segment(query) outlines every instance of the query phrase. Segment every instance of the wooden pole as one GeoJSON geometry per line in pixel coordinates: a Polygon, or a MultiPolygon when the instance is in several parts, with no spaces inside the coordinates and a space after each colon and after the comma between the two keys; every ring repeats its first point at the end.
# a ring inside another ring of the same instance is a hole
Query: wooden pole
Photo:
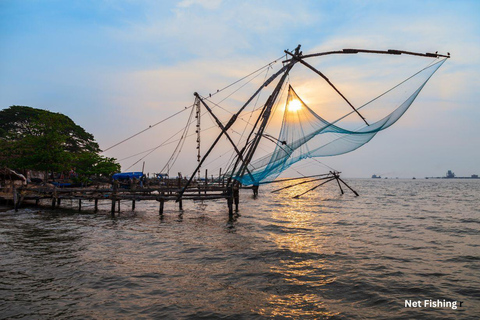
{"type": "Polygon", "coordinates": [[[287,186],[271,191],[271,193],[275,193],[280,191],[286,189],[303,184],[316,181],[330,179],[332,178],[329,176],[325,177],[310,180],[304,181],[287,186]]]}
{"type": "Polygon", "coordinates": [[[313,71],[323,78],[346,102],[368,126],[369,126],[368,122],[366,120],[359,112],[350,102],[333,84],[323,73],[316,69],[312,66],[304,61],[300,58],[295,56],[286,50],[285,53],[286,53],[291,55],[293,59],[295,59],[305,66],[313,71]]]}
{"type": "Polygon", "coordinates": [[[339,180],[346,186],[357,196],[359,196],[359,194],[354,190],[340,178],[338,176],[338,180],[339,180]]]}
{"type": "Polygon", "coordinates": [[[235,205],[235,211],[238,212],[239,208],[239,189],[237,188],[235,188],[233,192],[233,196],[235,205]]]}
{"type": "Polygon", "coordinates": [[[257,185],[253,185],[252,188],[253,194],[255,199],[258,195],[259,186],[257,185]]]}
{"type": "Polygon", "coordinates": [[[338,185],[340,189],[342,196],[344,193],[344,192],[339,181],[339,178],[337,174],[334,174],[335,177],[338,185]]]}
{"type": "Polygon", "coordinates": [[[94,201],[94,211],[95,213],[98,212],[98,201],[97,197],[94,201]]]}
{"type": "Polygon", "coordinates": [[[116,196],[118,184],[118,181],[114,181],[113,184],[113,190],[111,196],[111,215],[113,219],[115,216],[115,208],[116,196]]]}
{"type": "Polygon", "coordinates": [[[204,162],[208,156],[220,139],[225,132],[234,124],[238,117],[241,113],[260,92],[266,87],[277,77],[281,74],[287,70],[287,66],[283,66],[281,69],[267,79],[257,90],[245,103],[237,112],[237,113],[233,115],[225,126],[224,131],[223,129],[212,144],[207,152],[203,156],[203,157],[192,174],[190,178],[185,185],[178,195],[177,200],[178,202],[183,195],[183,194],[204,162]]]}
{"type": "Polygon", "coordinates": [[[78,211],[81,211],[82,204],[82,200],[80,198],[78,201],[78,211]]]}
{"type": "Polygon", "coordinates": [[[132,211],[136,210],[135,209],[135,200],[132,200],[132,211]]]}
{"type": "Polygon", "coordinates": [[[57,197],[56,186],[55,186],[53,191],[52,198],[52,209],[55,209],[56,201],[57,200],[56,197],[57,197]]]}
{"type": "Polygon", "coordinates": [[[227,203],[229,212],[229,215],[232,216],[233,214],[233,200],[231,196],[230,195],[227,199],[227,203]]]}
{"type": "Polygon", "coordinates": [[[208,169],[205,169],[205,189],[204,193],[206,194],[207,193],[208,177],[208,169]]]}
{"type": "Polygon", "coordinates": [[[164,201],[163,199],[161,200],[160,201],[159,214],[162,215],[163,215],[164,211],[164,201]]]}
{"type": "MultiPolygon", "coordinates": [[[[241,150],[239,151],[234,141],[233,141],[228,133],[226,128],[222,123],[216,116],[208,105],[202,100],[196,91],[194,94],[199,101],[204,105],[207,110],[212,116],[218,125],[224,133],[227,139],[229,140],[233,147],[236,153],[239,160],[244,161],[241,150]]],[[[252,177],[250,170],[249,172],[248,168],[246,169],[253,181],[253,175],[252,177]]]]}
{"type": "Polygon", "coordinates": [[[316,186],[300,194],[293,197],[294,198],[298,198],[303,195],[314,190],[319,187],[335,179],[336,178],[332,178],[328,180],[323,182],[316,186]]]}
{"type": "Polygon", "coordinates": [[[233,188],[231,187],[227,187],[227,204],[230,218],[233,214],[233,188]]]}
{"type": "MultiPolygon", "coordinates": [[[[237,174],[239,176],[243,176],[257,148],[266,126],[270,117],[272,109],[277,99],[283,85],[290,71],[294,65],[298,60],[292,59],[285,67],[284,65],[285,70],[282,76],[266,102],[261,113],[258,118],[257,121],[262,117],[261,122],[259,128],[256,133],[244,158],[237,174]]],[[[295,50],[294,57],[299,56],[300,44],[295,50]]],[[[245,148],[249,143],[248,139],[245,144],[245,148]]],[[[233,174],[235,173],[236,167],[234,167],[232,173],[233,174]]],[[[254,182],[254,179],[251,180],[254,182]]]]}
{"type": "Polygon", "coordinates": [[[164,192],[161,192],[160,204],[159,211],[160,216],[163,216],[164,210],[164,201],[165,203],[163,196],[164,198],[164,192]]]}
{"type": "Polygon", "coordinates": [[[13,199],[15,212],[18,212],[19,200],[19,198],[15,187],[13,187],[13,199]]]}

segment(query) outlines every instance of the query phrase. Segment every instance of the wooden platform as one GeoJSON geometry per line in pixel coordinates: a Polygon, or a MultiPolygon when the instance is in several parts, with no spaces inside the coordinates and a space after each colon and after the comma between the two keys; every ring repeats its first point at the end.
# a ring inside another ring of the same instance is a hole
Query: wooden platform
{"type": "Polygon", "coordinates": [[[238,212],[239,194],[239,187],[228,187],[220,185],[198,185],[194,187],[187,188],[179,198],[179,195],[184,188],[169,186],[162,186],[154,188],[144,188],[138,187],[131,189],[124,189],[115,184],[111,187],[62,188],[46,186],[27,186],[16,189],[10,194],[4,194],[3,199],[12,201],[16,210],[26,201],[34,201],[38,205],[40,200],[50,199],[52,209],[60,205],[62,200],[77,200],[80,211],[82,206],[82,201],[94,201],[94,212],[98,211],[98,200],[107,200],[111,201],[111,213],[113,217],[116,211],[119,211],[120,205],[120,201],[132,201],[132,210],[135,210],[135,205],[136,201],[155,201],[159,202],[159,214],[163,214],[165,202],[172,201],[178,202],[180,210],[183,210],[183,200],[190,200],[194,201],[203,200],[210,200],[225,199],[229,210],[229,214],[233,214],[233,204],[238,212]]]}

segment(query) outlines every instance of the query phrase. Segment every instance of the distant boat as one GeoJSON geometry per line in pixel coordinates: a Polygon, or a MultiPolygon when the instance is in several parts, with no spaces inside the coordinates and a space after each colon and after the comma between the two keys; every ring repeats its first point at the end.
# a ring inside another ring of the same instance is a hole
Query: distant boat
{"type": "Polygon", "coordinates": [[[381,179],[381,176],[376,176],[378,175],[373,174],[371,178],[374,179],[381,179]]]}
{"type": "Polygon", "coordinates": [[[416,179],[414,176],[412,179],[416,179]]]}

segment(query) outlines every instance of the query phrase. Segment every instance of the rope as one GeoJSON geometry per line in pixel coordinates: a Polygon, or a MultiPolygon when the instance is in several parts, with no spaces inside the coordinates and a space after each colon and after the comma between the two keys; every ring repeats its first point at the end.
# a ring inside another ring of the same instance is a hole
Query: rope
{"type": "MultiPolygon", "coordinates": [[[[194,104],[192,104],[164,119],[152,125],[149,125],[149,127],[142,130],[107,148],[102,152],[105,152],[131,139],[141,134],[162,123],[170,119],[194,106],[194,104]]],[[[214,93],[209,96],[213,96],[240,82],[254,74],[267,67],[269,67],[283,57],[283,54],[282,57],[280,57],[271,62],[256,70],[236,81],[225,87],[218,90],[214,93]]]]}
{"type": "Polygon", "coordinates": [[[193,114],[194,109],[192,107],[190,115],[187,121],[187,125],[185,127],[182,135],[179,140],[179,141],[170,158],[160,172],[164,172],[164,169],[173,166],[173,165],[176,161],[183,147],[184,143],[186,139],[186,136],[190,127],[191,121],[193,114]],[[175,157],[176,152],[177,154],[175,157]],[[169,163],[172,162],[171,164],[169,163]],[[177,152],[178,149],[178,153],[177,152]]]}

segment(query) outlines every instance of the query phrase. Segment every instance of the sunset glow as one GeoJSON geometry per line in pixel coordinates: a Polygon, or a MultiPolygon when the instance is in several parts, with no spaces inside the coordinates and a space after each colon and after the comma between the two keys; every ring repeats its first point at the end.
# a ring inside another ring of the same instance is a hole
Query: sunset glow
{"type": "Polygon", "coordinates": [[[287,105],[287,110],[290,112],[295,112],[299,111],[302,107],[302,105],[301,101],[297,99],[292,99],[294,100],[289,101],[287,105]]]}

